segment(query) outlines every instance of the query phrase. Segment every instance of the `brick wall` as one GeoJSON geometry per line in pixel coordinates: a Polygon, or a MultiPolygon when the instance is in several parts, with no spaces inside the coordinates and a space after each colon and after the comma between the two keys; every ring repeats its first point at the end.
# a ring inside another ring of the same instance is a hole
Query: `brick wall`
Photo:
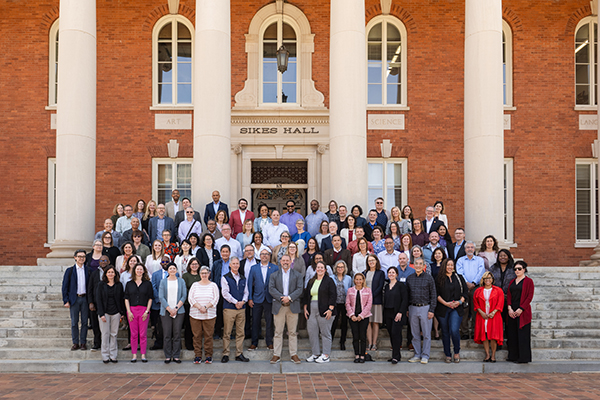
{"type": "MultiPolygon", "coordinates": [[[[514,238],[518,246],[513,253],[535,265],[574,265],[591,254],[591,249],[575,249],[574,166],[577,157],[591,157],[590,143],[596,138],[596,131],[578,131],[578,112],[574,111],[573,35],[577,21],[591,13],[588,0],[568,0],[552,3],[503,0],[504,17],[513,30],[513,100],[516,110],[505,112],[512,115],[512,130],[505,132],[505,154],[514,158],[514,238]]],[[[390,139],[393,145],[392,157],[408,157],[408,201],[419,217],[426,206],[438,199],[444,200],[451,228],[464,225],[463,138],[464,1],[404,0],[393,2],[391,13],[406,25],[408,44],[408,111],[401,111],[406,117],[406,129],[402,131],[369,131],[367,149],[369,157],[379,157],[381,140],[390,139]]],[[[43,246],[47,237],[47,158],[54,156],[55,131],[50,129],[50,111],[44,110],[48,100],[48,31],[58,15],[59,0],[31,0],[26,9],[11,1],[2,8],[2,35],[10,40],[0,41],[0,80],[3,88],[0,92],[0,163],[2,174],[0,201],[11,216],[0,235],[2,264],[31,264],[48,252],[43,246]]],[[[192,131],[154,130],[154,112],[149,109],[152,103],[151,33],[154,23],[169,12],[165,0],[105,0],[97,2],[98,40],[96,221],[98,230],[117,202],[134,203],[138,198],[151,199],[151,161],[157,147],[165,150],[170,138],[189,148],[193,144],[192,131]]],[[[291,2],[306,14],[314,34],[313,77],[317,89],[324,93],[326,107],[329,100],[329,0],[297,0],[291,2]]],[[[232,97],[243,88],[247,73],[244,35],[255,13],[270,1],[231,0],[232,20],[232,97]]],[[[194,23],[195,0],[181,0],[180,12],[194,23]]],[[[378,0],[366,0],[366,23],[381,12],[378,0]]]]}

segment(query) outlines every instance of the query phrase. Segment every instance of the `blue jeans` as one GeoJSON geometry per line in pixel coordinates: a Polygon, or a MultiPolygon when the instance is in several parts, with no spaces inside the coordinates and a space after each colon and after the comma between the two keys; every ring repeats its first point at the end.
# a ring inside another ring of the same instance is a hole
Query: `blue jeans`
{"type": "Polygon", "coordinates": [[[72,339],[73,344],[81,345],[86,344],[88,325],[88,320],[89,306],[86,297],[78,297],[74,304],[70,304],[71,329],[72,339]],[[81,329],[79,329],[79,319],[81,313],[81,329]]]}
{"type": "Polygon", "coordinates": [[[452,356],[450,349],[450,339],[451,337],[454,347],[454,354],[459,354],[460,350],[460,326],[462,321],[462,317],[458,313],[456,309],[448,310],[445,317],[437,317],[441,326],[442,334],[442,341],[445,354],[447,358],[452,356]]]}

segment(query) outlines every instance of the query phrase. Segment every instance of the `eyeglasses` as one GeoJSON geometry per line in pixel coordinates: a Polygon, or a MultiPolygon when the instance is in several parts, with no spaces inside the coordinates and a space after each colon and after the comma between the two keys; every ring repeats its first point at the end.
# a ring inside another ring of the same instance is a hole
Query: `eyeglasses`
{"type": "Polygon", "coordinates": [[[188,211],[190,212],[186,211],[186,214],[193,214],[193,211],[188,211]]]}
{"type": "Polygon", "coordinates": [[[524,269],[521,267],[516,267],[515,266],[514,271],[520,271],[524,269]]]}
{"type": "Polygon", "coordinates": [[[169,261],[163,260],[159,263],[164,264],[165,264],[169,263],[169,261]]]}

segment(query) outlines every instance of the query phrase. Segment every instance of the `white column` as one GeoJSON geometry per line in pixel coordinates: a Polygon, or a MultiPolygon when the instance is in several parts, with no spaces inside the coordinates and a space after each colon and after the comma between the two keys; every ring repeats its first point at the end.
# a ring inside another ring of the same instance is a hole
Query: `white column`
{"type": "MultiPolygon", "coordinates": [[[[366,53],[365,30],[365,0],[331,0],[330,25],[330,164],[329,168],[331,196],[341,204],[345,204],[350,208],[355,204],[365,206],[367,202],[367,163],[366,140],[366,53]]],[[[321,202],[326,205],[330,199],[322,198],[321,202]]]]}
{"type": "Polygon", "coordinates": [[[72,258],[74,250],[81,248],[90,248],[95,231],[95,203],[96,133],[96,0],[60,0],[60,20],[58,62],[60,66],[58,73],[59,86],[58,91],[57,114],[56,165],[57,171],[56,194],[56,239],[47,257],[56,258],[72,258]]]}
{"type": "Polygon", "coordinates": [[[464,152],[465,194],[464,198],[465,228],[468,240],[481,241],[486,235],[491,234],[498,239],[503,239],[503,166],[504,160],[503,115],[502,42],[502,15],[501,0],[465,0],[465,75],[464,88],[465,92],[464,109],[464,152]]]}
{"type": "Polygon", "coordinates": [[[221,194],[221,201],[231,204],[230,194],[231,166],[231,140],[230,136],[231,122],[231,47],[230,24],[230,0],[196,0],[196,15],[194,55],[194,155],[192,192],[193,202],[197,207],[211,201],[211,191],[218,190],[221,194]]]}

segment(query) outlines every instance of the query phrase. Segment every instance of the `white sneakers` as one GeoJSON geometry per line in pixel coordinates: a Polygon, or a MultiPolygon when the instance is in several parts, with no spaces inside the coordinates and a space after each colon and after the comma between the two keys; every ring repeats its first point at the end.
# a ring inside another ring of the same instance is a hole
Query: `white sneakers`
{"type": "Polygon", "coordinates": [[[421,358],[417,356],[414,356],[408,360],[408,362],[413,363],[415,363],[421,361],[421,358]]]}
{"type": "Polygon", "coordinates": [[[322,353],[315,361],[315,362],[320,363],[328,363],[330,361],[330,357],[328,356],[324,356],[322,353]]]}
{"type": "Polygon", "coordinates": [[[428,363],[428,359],[426,358],[422,358],[420,362],[422,363],[420,364],[426,364],[428,363]]]}
{"type": "Polygon", "coordinates": [[[321,363],[327,363],[330,361],[330,357],[328,356],[324,356],[323,354],[319,356],[313,355],[311,355],[306,361],[310,363],[312,362],[321,363]]]}

